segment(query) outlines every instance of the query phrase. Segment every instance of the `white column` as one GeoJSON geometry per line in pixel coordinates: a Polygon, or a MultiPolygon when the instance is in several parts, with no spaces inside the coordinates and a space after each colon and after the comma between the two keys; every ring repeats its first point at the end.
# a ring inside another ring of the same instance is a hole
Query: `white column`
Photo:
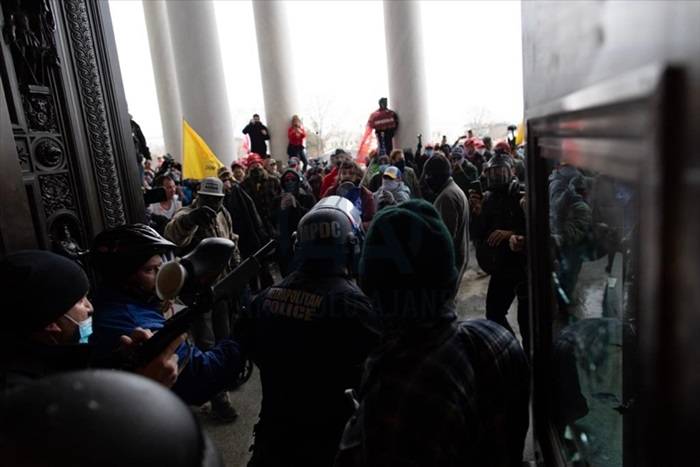
{"type": "Polygon", "coordinates": [[[182,113],[176,73],[175,68],[165,0],[146,0],[142,1],[146,23],[159,106],[166,152],[170,153],[176,160],[182,161],[181,147],[182,143],[182,113]]]}
{"type": "Polygon", "coordinates": [[[415,147],[416,135],[424,134],[424,142],[430,138],[423,46],[420,4],[415,1],[407,1],[383,0],[387,62],[390,95],[388,104],[389,108],[397,112],[399,119],[399,129],[395,136],[395,148],[415,147]]]}
{"type": "Polygon", "coordinates": [[[173,53],[182,110],[182,115],[205,141],[223,164],[229,165],[235,157],[234,130],[228,100],[222,59],[218,36],[214,3],[210,0],[179,0],[167,2],[167,8],[173,53]]]}
{"type": "MultiPolygon", "coordinates": [[[[287,133],[292,115],[299,113],[293,67],[291,65],[291,39],[289,33],[284,2],[270,1],[253,1],[253,7],[255,23],[266,116],[266,124],[270,132],[270,154],[279,161],[286,163],[288,142],[287,133]]],[[[305,116],[301,115],[302,121],[305,116]]]]}

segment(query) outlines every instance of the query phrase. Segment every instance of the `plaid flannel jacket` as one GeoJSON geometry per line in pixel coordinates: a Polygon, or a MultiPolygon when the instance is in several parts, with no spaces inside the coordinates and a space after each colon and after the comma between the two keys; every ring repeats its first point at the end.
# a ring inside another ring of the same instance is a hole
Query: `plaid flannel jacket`
{"type": "Polygon", "coordinates": [[[411,329],[385,341],[368,359],[359,395],[360,407],[347,425],[335,466],[496,466],[519,465],[528,425],[529,375],[525,354],[514,336],[497,324],[486,320],[457,322],[453,315],[438,323],[411,329]]]}

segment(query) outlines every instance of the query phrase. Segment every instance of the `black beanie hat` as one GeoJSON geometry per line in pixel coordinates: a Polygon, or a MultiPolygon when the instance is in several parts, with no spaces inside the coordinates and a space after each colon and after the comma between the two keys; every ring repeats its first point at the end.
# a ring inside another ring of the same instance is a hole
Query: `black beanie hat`
{"type": "Polygon", "coordinates": [[[5,328],[6,333],[19,336],[40,330],[64,314],[86,295],[89,289],[89,282],[86,274],[77,263],[57,254],[40,250],[25,250],[10,254],[0,262],[0,285],[5,303],[5,312],[10,325],[5,328]]]}
{"type": "Polygon", "coordinates": [[[445,179],[451,175],[451,166],[449,161],[444,155],[440,154],[436,154],[429,158],[426,162],[424,168],[424,172],[427,174],[444,176],[445,179]]]}
{"type": "Polygon", "coordinates": [[[427,309],[416,304],[416,300],[429,295],[443,303],[431,303],[436,306],[442,305],[453,294],[458,275],[456,265],[453,241],[439,214],[431,204],[423,200],[410,200],[396,206],[386,208],[375,215],[366,237],[359,267],[360,272],[359,276],[361,288],[371,297],[379,297],[385,304],[389,303],[393,306],[400,306],[405,312],[438,313],[438,309],[427,309]],[[413,301],[416,306],[415,310],[410,309],[404,299],[413,301]],[[396,296],[390,298],[392,294],[401,296],[398,302],[396,296]]]}

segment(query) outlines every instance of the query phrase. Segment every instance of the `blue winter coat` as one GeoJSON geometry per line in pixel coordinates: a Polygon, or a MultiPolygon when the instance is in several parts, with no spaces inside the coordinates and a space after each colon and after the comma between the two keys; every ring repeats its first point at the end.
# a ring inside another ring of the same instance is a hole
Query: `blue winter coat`
{"type": "MultiPolygon", "coordinates": [[[[234,386],[242,366],[242,361],[237,342],[225,338],[209,351],[202,351],[196,347],[182,344],[177,350],[180,363],[189,360],[172,389],[185,403],[192,405],[201,405],[223,390],[234,386]]],[[[155,332],[164,326],[165,319],[156,306],[142,303],[114,290],[102,289],[94,299],[93,332],[90,338],[90,343],[96,346],[98,355],[106,355],[120,346],[120,335],[130,335],[137,326],[155,332]]]]}

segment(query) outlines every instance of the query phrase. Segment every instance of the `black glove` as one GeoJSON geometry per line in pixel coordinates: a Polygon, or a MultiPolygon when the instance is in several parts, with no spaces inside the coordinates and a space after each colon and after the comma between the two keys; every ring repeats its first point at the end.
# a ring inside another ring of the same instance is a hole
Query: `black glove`
{"type": "Polygon", "coordinates": [[[207,206],[203,206],[193,210],[187,215],[187,219],[188,223],[192,226],[196,225],[202,227],[210,225],[212,221],[216,218],[217,214],[213,209],[207,206]]]}

